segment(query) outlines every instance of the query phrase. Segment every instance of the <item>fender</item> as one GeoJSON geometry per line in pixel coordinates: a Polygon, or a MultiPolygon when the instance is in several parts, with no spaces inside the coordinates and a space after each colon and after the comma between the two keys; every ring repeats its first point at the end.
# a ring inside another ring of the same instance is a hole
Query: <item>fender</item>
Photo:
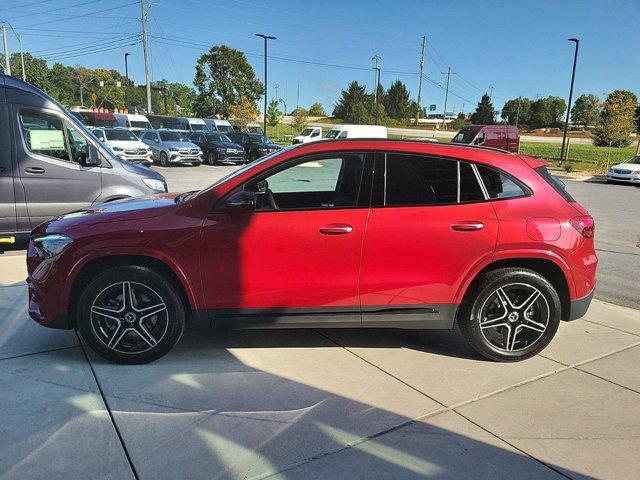
{"type": "Polygon", "coordinates": [[[551,261],[561,269],[563,273],[569,289],[570,298],[576,298],[575,283],[569,267],[566,262],[561,256],[550,250],[528,249],[520,249],[516,250],[504,250],[496,251],[492,257],[486,257],[476,264],[469,272],[459,287],[454,299],[455,303],[461,303],[471,283],[484,268],[497,261],[515,259],[542,259],[551,261]]]}
{"type": "Polygon", "coordinates": [[[71,287],[80,271],[91,261],[101,258],[132,255],[151,258],[160,261],[170,268],[181,283],[187,295],[190,306],[195,311],[202,300],[197,297],[194,287],[181,267],[172,260],[170,256],[158,251],[150,251],[147,249],[132,246],[122,247],[113,246],[102,250],[98,253],[94,252],[89,252],[78,260],[70,270],[65,284],[64,293],[60,300],[60,307],[59,311],[68,313],[69,300],[70,300],[71,287]]]}

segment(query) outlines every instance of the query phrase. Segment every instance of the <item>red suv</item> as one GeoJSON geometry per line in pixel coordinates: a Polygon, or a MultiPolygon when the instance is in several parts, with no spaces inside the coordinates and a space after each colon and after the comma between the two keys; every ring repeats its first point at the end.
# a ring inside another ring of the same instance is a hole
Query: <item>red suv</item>
{"type": "Polygon", "coordinates": [[[539,160],[484,148],[381,139],[356,139],[301,144],[281,150],[235,172],[202,191],[146,197],[85,208],[40,225],[32,232],[28,253],[29,313],[37,322],[53,328],[77,329],[89,345],[105,358],[122,363],[145,363],[166,354],[181,337],[187,320],[216,328],[375,327],[426,329],[452,329],[456,322],[474,350],[494,360],[515,361],[536,355],[552,340],[560,321],[579,318],[586,312],[593,294],[597,259],[594,249],[594,220],[546,171],[546,164],[539,160]]]}

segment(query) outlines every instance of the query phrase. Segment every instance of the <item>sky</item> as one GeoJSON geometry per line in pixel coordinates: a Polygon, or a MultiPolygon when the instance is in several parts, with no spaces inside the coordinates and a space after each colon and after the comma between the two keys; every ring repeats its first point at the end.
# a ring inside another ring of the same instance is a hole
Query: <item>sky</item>
{"type": "MultiPolygon", "coordinates": [[[[225,44],[245,52],[259,79],[264,80],[263,40],[254,36],[256,32],[278,37],[269,43],[268,98],[277,96],[285,101],[289,111],[298,104],[306,108],[318,100],[330,114],[342,90],[354,79],[372,89],[374,85],[373,55],[380,54],[381,82],[386,89],[397,78],[405,82],[413,98],[417,97],[422,36],[427,37],[422,105],[436,104],[437,112],[442,112],[447,68],[452,70],[447,111],[472,111],[483,93],[493,89],[493,103],[499,110],[507,99],[522,96],[533,98],[555,95],[567,99],[575,44],[565,40],[573,36],[581,39],[573,99],[583,93],[592,93],[602,98],[615,89],[629,89],[640,96],[640,37],[637,25],[640,12],[640,0],[577,1],[470,1],[284,0],[146,0],[149,12],[148,23],[152,80],[166,79],[192,85],[197,58],[213,44],[225,44]]],[[[15,35],[20,34],[24,51],[69,65],[124,70],[124,52],[129,52],[129,78],[141,84],[145,83],[142,46],[138,43],[141,29],[140,0],[0,0],[0,20],[7,20],[11,26],[8,38],[11,52],[20,49],[15,35]]]]}

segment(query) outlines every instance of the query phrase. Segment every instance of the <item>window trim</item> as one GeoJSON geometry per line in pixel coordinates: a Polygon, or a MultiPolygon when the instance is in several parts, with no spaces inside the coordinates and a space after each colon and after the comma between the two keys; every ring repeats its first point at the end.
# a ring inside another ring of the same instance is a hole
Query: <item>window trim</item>
{"type": "Polygon", "coordinates": [[[255,214],[286,212],[313,211],[340,210],[367,209],[371,208],[371,187],[367,193],[367,186],[372,187],[372,183],[367,183],[367,177],[372,179],[373,173],[373,161],[376,151],[356,149],[354,150],[342,150],[329,152],[311,153],[292,158],[282,163],[275,165],[243,182],[242,184],[232,189],[215,202],[210,212],[215,213],[226,212],[226,200],[232,195],[241,190],[244,190],[245,185],[252,182],[257,182],[269,176],[277,173],[297,164],[301,164],[310,161],[326,158],[334,158],[342,156],[346,154],[362,154],[364,164],[355,206],[336,207],[292,208],[288,209],[266,210],[256,210],[250,213],[255,214]],[[362,195],[368,198],[366,202],[362,202],[362,195]]]}
{"type": "Polygon", "coordinates": [[[495,166],[462,158],[440,155],[434,155],[417,152],[412,152],[389,150],[382,150],[374,152],[382,157],[380,159],[384,162],[383,185],[383,193],[382,204],[374,202],[374,193],[376,178],[375,171],[373,172],[371,204],[371,208],[381,208],[442,207],[474,204],[517,199],[532,196],[533,192],[528,186],[507,172],[495,166]],[[387,183],[387,155],[391,154],[417,156],[427,158],[448,160],[457,162],[458,178],[458,197],[460,194],[460,163],[463,162],[470,164],[482,191],[485,200],[480,200],[434,204],[389,205],[386,205],[387,183]],[[477,169],[478,165],[491,169],[508,178],[522,189],[525,194],[511,197],[493,199],[489,197],[488,192],[477,169]]]}

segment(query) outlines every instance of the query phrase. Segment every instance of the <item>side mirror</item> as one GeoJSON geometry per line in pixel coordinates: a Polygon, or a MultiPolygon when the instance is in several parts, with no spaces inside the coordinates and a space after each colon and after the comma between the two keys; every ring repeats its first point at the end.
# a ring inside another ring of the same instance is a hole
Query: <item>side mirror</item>
{"type": "Polygon", "coordinates": [[[87,155],[83,162],[82,161],[83,166],[92,167],[97,166],[101,166],[102,162],[98,149],[92,144],[87,144],[87,155]]]}
{"type": "Polygon", "coordinates": [[[241,212],[254,212],[256,204],[256,199],[255,192],[242,190],[234,193],[226,200],[226,208],[228,211],[241,212]]]}

